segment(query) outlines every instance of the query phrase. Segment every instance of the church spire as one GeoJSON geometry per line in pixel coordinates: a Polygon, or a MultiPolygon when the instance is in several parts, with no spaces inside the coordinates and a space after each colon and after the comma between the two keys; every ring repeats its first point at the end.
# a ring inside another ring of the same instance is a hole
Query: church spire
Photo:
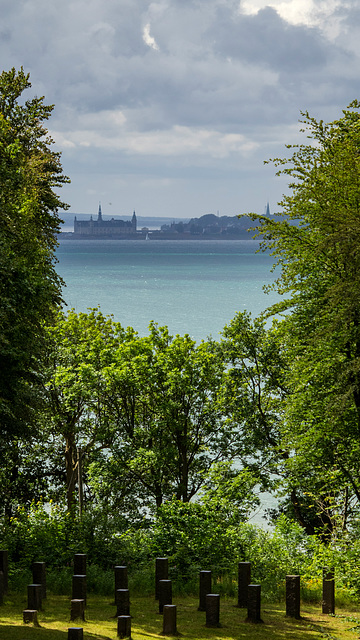
{"type": "Polygon", "coordinates": [[[101,204],[99,201],[98,217],[98,222],[102,222],[102,215],[101,204]]]}

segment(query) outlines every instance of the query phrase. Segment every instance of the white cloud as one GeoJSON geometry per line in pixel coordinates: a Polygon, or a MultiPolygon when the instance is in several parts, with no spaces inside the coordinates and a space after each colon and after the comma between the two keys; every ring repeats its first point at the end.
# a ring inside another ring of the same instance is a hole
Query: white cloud
{"type": "Polygon", "coordinates": [[[143,39],[146,45],[147,45],[151,48],[157,51],[159,51],[159,47],[156,42],[154,38],[150,35],[150,25],[149,23],[144,26],[143,31],[143,39]]]}
{"type": "MultiPolygon", "coordinates": [[[[214,158],[225,158],[232,154],[249,155],[258,147],[257,143],[241,134],[231,133],[223,133],[214,130],[200,129],[176,125],[169,130],[144,132],[120,130],[116,127],[107,129],[94,127],[88,128],[84,127],[64,133],[60,131],[51,132],[60,147],[72,149],[79,147],[88,147],[94,150],[101,149],[112,151],[116,151],[143,156],[154,156],[173,157],[190,155],[195,156],[204,156],[214,158]]],[[[87,116],[87,122],[95,122],[94,116],[87,116]]],[[[107,123],[112,120],[108,116],[107,123]]]]}

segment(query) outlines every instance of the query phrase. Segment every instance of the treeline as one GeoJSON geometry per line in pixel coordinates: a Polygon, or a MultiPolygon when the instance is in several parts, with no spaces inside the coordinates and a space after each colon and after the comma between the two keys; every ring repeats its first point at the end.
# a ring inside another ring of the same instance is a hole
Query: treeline
{"type": "MultiPolygon", "coordinates": [[[[13,69],[0,75],[0,444],[1,536],[13,548],[13,558],[20,557],[19,522],[43,520],[50,504],[56,504],[71,528],[92,521],[83,539],[86,547],[108,527],[110,539],[136,537],[136,532],[155,531],[164,512],[170,522],[168,545],[183,539],[190,522],[196,537],[198,511],[215,527],[220,519],[233,541],[256,504],[259,490],[273,491],[280,502],[269,518],[274,522],[296,522],[306,534],[331,548],[342,538],[342,554],[357,533],[360,499],[360,171],[360,122],[357,101],[348,106],[339,120],[326,124],[303,113],[304,129],[311,142],[294,147],[289,158],[273,160],[280,173],[289,177],[290,188],[276,217],[251,216],[263,249],[272,251],[279,275],[273,286],[283,297],[261,317],[253,319],[247,312],[237,314],[226,326],[219,341],[209,339],[197,344],[188,336],[170,336],[166,327],[151,324],[145,338],[102,314],[100,308],[81,313],[61,311],[61,281],[56,272],[56,236],[60,227],[59,209],[66,207],[55,191],[67,180],[44,124],[52,112],[41,97],[23,101],[22,93],[30,87],[29,76],[13,69]]],[[[207,547],[210,562],[214,545],[207,547]]]]}

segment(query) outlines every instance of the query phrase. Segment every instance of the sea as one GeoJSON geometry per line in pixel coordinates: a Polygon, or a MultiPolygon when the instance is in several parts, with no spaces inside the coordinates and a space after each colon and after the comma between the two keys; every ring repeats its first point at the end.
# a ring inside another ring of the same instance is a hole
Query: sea
{"type": "Polygon", "coordinates": [[[273,259],[268,253],[258,252],[259,246],[255,240],[130,240],[86,240],[64,239],[59,238],[57,271],[66,284],[62,294],[67,308],[74,308],[78,312],[99,306],[103,313],[111,315],[125,327],[131,326],[141,335],[147,335],[150,321],[154,321],[160,326],[168,326],[171,335],[188,333],[197,342],[210,336],[218,340],[221,332],[237,312],[246,310],[254,316],[258,315],[279,298],[275,292],[265,293],[263,289],[274,281],[275,275],[271,270],[273,259]]]}
{"type": "MultiPolygon", "coordinates": [[[[62,238],[57,249],[57,271],[66,284],[63,291],[64,307],[81,312],[98,306],[104,314],[110,315],[125,327],[131,326],[141,335],[147,335],[150,321],[168,327],[171,335],[188,334],[198,342],[210,336],[214,339],[220,339],[222,331],[238,312],[247,310],[254,318],[279,299],[275,292],[265,293],[264,288],[273,283],[277,273],[272,271],[273,259],[268,253],[260,252],[258,242],[252,239],[240,240],[122,240],[110,239],[102,240],[62,238]]],[[[264,509],[274,506],[274,498],[268,494],[261,494],[262,506],[251,518],[252,522],[265,526],[264,509]]]]}

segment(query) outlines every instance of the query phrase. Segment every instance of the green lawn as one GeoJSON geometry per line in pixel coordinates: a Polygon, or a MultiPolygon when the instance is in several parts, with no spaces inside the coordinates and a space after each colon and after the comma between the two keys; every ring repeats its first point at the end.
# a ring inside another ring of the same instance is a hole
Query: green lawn
{"type": "MultiPolygon", "coordinates": [[[[360,611],[338,610],[335,616],[322,615],[320,606],[303,605],[301,610],[302,620],[294,620],[285,617],[284,605],[265,605],[262,609],[263,624],[253,625],[244,622],[247,611],[234,607],[234,600],[222,598],[220,609],[220,620],[222,627],[218,629],[205,628],[205,613],[197,611],[198,601],[195,597],[182,597],[172,600],[177,606],[177,616],[178,630],[184,639],[199,640],[244,640],[250,638],[261,640],[310,640],[322,638],[349,640],[354,640],[360,638],[360,611]]],[[[84,630],[84,639],[113,640],[117,638],[117,623],[115,617],[115,606],[111,604],[109,598],[89,595],[86,611],[86,622],[69,622],[70,604],[69,598],[62,596],[49,596],[44,602],[43,611],[39,612],[39,628],[23,624],[22,619],[22,612],[27,606],[26,597],[15,595],[5,596],[4,605],[0,607],[0,638],[6,640],[66,640],[68,626],[82,626],[84,630]]],[[[131,599],[132,635],[133,640],[147,640],[161,637],[162,625],[162,617],[158,612],[158,604],[154,599],[147,597],[135,597],[131,599]]]]}

